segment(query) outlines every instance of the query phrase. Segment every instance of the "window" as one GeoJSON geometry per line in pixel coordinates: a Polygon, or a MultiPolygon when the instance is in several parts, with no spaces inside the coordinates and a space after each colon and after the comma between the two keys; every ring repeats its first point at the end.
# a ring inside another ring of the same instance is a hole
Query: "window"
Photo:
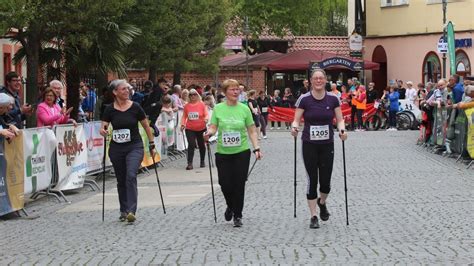
{"type": "Polygon", "coordinates": [[[381,0],[381,7],[385,7],[398,6],[407,5],[409,4],[409,0],[381,0]]]}
{"type": "Polygon", "coordinates": [[[422,74],[423,76],[423,83],[432,82],[437,82],[441,77],[441,64],[438,55],[434,52],[429,52],[425,57],[423,64],[422,74]]]}
{"type": "Polygon", "coordinates": [[[470,61],[466,53],[462,50],[458,50],[457,52],[456,50],[456,60],[455,58],[456,66],[456,74],[463,76],[470,76],[471,72],[471,70],[470,61]]]}

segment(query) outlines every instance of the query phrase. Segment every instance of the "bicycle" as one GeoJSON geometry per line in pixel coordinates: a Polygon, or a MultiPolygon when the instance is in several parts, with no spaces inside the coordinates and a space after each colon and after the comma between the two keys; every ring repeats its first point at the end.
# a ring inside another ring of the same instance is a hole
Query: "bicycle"
{"type": "MultiPolygon", "coordinates": [[[[374,107],[376,110],[375,114],[370,115],[366,118],[365,123],[365,128],[371,131],[375,131],[379,129],[388,129],[388,115],[389,111],[386,107],[387,101],[383,100],[381,101],[377,101],[374,103],[374,107]]],[[[400,130],[407,130],[412,128],[412,120],[409,114],[403,111],[396,114],[396,128],[400,130]]]]}

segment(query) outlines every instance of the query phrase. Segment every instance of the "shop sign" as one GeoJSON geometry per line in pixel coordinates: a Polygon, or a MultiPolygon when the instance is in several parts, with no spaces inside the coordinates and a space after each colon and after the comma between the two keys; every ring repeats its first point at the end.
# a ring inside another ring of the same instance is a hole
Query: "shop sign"
{"type": "MultiPolygon", "coordinates": [[[[468,48],[472,47],[472,38],[465,38],[461,39],[455,39],[455,48],[468,48]]],[[[438,53],[447,53],[448,51],[448,45],[446,41],[444,39],[443,41],[443,36],[441,36],[437,44],[437,47],[438,53]]]]}
{"type": "Polygon", "coordinates": [[[363,39],[361,35],[357,33],[354,32],[349,38],[349,46],[350,50],[355,51],[362,51],[363,47],[363,39]]]}
{"type": "Polygon", "coordinates": [[[362,62],[352,61],[352,60],[340,57],[332,57],[319,62],[314,62],[310,63],[310,72],[316,68],[325,69],[332,66],[343,66],[354,71],[358,71],[362,70],[364,66],[362,62]]]}

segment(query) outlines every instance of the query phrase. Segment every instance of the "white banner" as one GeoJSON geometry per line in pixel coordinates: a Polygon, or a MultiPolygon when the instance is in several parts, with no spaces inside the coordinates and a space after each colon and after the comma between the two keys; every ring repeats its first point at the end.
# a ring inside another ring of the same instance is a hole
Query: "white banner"
{"type": "Polygon", "coordinates": [[[29,194],[46,189],[50,186],[53,173],[52,168],[52,161],[55,147],[57,146],[57,140],[52,130],[48,128],[32,128],[23,130],[23,153],[25,164],[24,168],[25,173],[24,188],[24,193],[29,194]]]}
{"type": "Polygon", "coordinates": [[[56,126],[56,136],[58,140],[57,151],[57,159],[59,179],[55,189],[60,190],[67,190],[81,188],[83,185],[87,167],[87,148],[83,125],[79,125],[75,128],[71,124],[66,126],[56,126]]]}
{"type": "Polygon", "coordinates": [[[102,165],[103,161],[104,149],[104,137],[100,135],[100,131],[101,121],[96,121],[94,122],[84,123],[84,132],[86,140],[87,154],[87,173],[91,173],[101,171],[103,167],[102,165]]]}
{"type": "Polygon", "coordinates": [[[181,131],[181,119],[183,119],[183,110],[179,110],[178,113],[178,120],[179,124],[177,127],[177,132],[176,136],[177,136],[176,142],[177,146],[177,150],[182,151],[187,149],[188,145],[187,140],[185,135],[185,131],[181,131]]]}

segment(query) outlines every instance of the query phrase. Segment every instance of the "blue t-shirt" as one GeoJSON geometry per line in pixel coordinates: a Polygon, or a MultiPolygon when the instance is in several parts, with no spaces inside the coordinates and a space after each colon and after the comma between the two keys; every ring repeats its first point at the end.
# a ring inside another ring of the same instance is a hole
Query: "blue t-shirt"
{"type": "Polygon", "coordinates": [[[304,120],[304,128],[302,134],[302,141],[318,144],[332,143],[334,141],[333,122],[335,115],[335,108],[340,106],[339,98],[332,93],[327,92],[323,99],[319,100],[315,99],[310,92],[308,92],[300,96],[295,105],[296,107],[304,110],[303,116],[304,120]]]}
{"type": "Polygon", "coordinates": [[[399,102],[400,94],[396,91],[392,92],[394,93],[390,93],[388,97],[390,102],[390,106],[389,110],[392,111],[399,111],[399,102]]]}
{"type": "Polygon", "coordinates": [[[463,84],[460,82],[455,85],[452,92],[453,93],[454,103],[458,103],[462,101],[462,99],[464,92],[463,84]]]}

